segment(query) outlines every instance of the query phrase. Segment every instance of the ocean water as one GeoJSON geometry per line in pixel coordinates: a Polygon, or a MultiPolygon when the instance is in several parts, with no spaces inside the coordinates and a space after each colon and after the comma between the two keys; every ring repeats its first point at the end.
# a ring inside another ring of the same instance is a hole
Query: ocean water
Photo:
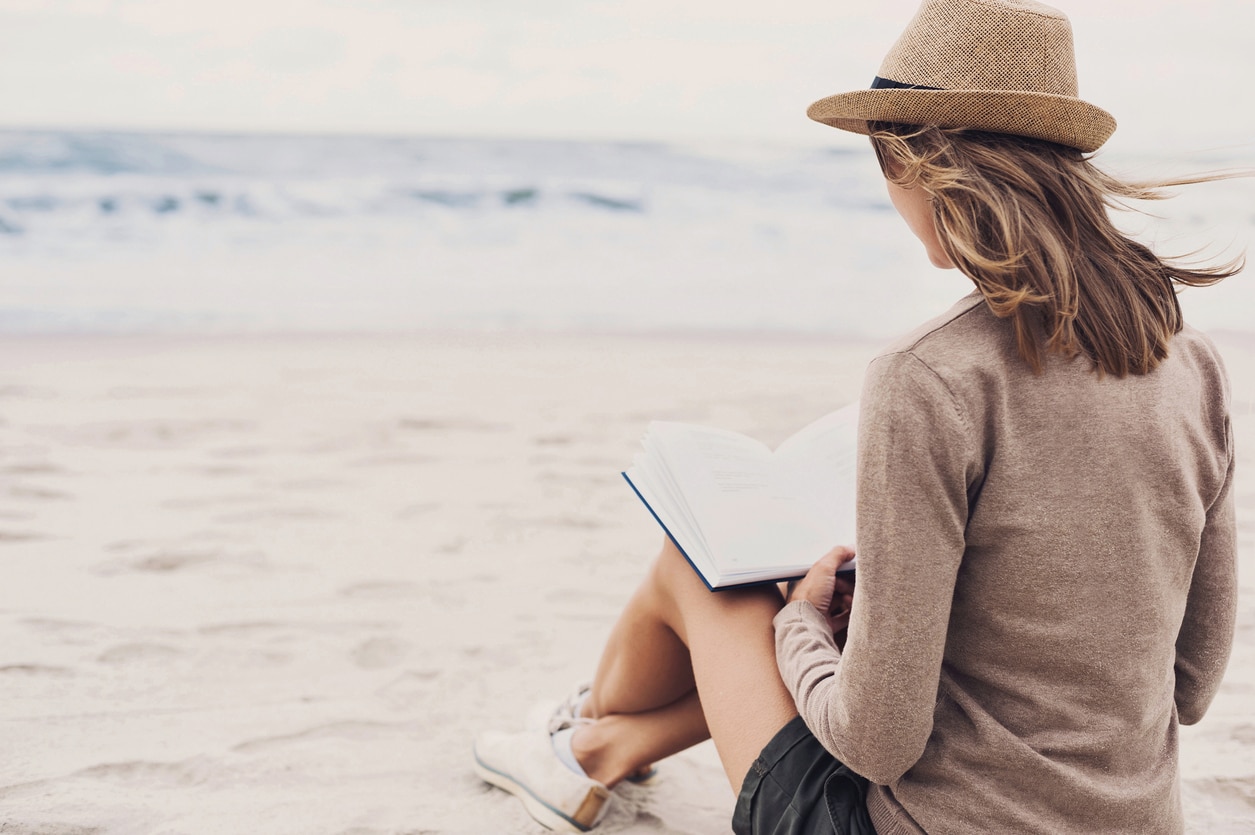
{"type": "MultiPolygon", "coordinates": [[[[934,270],[889,204],[870,151],[747,145],[702,145],[365,137],[180,135],[0,131],[0,332],[400,331],[436,328],[504,328],[638,331],[770,331],[883,337],[911,327],[971,289],[961,274],[934,270]]],[[[1237,180],[1195,187],[1154,209],[1163,221],[1130,217],[1128,225],[1166,252],[1236,253],[1255,231],[1255,183],[1237,180]]],[[[1186,314],[1202,327],[1247,330],[1255,293],[1241,276],[1217,288],[1185,292],[1186,314]]],[[[1115,159],[1108,165],[1134,175],[1213,170],[1241,160],[1177,155],[1171,158],[1115,159]]]]}

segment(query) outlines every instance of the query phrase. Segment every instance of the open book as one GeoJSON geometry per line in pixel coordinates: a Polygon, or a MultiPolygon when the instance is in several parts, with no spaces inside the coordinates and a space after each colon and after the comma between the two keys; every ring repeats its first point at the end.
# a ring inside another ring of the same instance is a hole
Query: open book
{"type": "Polygon", "coordinates": [[[711,590],[802,577],[813,563],[838,544],[853,544],[855,528],[855,480],[858,412],[856,403],[817,420],[782,443],[774,453],[764,444],[735,432],[672,422],[651,422],[643,441],[644,449],[623,476],[711,590]]]}

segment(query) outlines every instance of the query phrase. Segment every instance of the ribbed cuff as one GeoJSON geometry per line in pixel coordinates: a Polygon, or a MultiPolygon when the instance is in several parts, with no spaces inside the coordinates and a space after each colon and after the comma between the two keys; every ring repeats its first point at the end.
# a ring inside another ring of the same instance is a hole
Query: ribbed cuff
{"type": "Polygon", "coordinates": [[[924,830],[920,828],[896,800],[889,788],[872,783],[869,787],[867,795],[867,806],[869,817],[878,835],[925,835],[924,830]]]}
{"type": "Polygon", "coordinates": [[[773,620],[774,627],[778,631],[786,625],[792,623],[801,622],[818,627],[822,630],[830,633],[830,628],[827,620],[808,600],[795,600],[785,605],[777,614],[773,620]]]}

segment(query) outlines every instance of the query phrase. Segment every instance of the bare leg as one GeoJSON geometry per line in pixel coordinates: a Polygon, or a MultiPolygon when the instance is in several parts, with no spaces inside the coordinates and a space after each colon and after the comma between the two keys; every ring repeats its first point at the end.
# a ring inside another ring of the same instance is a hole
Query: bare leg
{"type": "Polygon", "coordinates": [[[628,603],[607,642],[584,714],[600,718],[593,724],[579,727],[572,740],[573,750],[589,776],[611,786],[640,767],[712,736],[732,788],[738,791],[751,765],[768,741],[796,714],[795,706],[777,672],[772,621],[783,602],[775,586],[710,593],[668,539],[646,579],[628,603]]]}
{"type": "Polygon", "coordinates": [[[703,741],[710,737],[696,689],[666,707],[644,712],[606,715],[591,725],[581,726],[572,740],[572,749],[586,773],[609,787],[626,777],[647,771],[648,765],[703,741]]]}

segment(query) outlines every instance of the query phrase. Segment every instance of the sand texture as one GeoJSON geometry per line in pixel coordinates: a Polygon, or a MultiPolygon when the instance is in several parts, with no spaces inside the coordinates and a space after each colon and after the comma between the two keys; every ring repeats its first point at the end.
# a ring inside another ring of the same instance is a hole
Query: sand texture
{"type": "MultiPolygon", "coordinates": [[[[659,530],[620,479],[650,418],[724,425],[776,444],[811,419],[853,400],[873,346],[816,339],[427,335],[414,337],[2,338],[0,352],[0,833],[11,835],[238,833],[354,835],[541,832],[514,799],[481,783],[470,769],[470,742],[480,728],[516,728],[535,701],[558,697],[593,668],[601,641],[659,543],[659,530]]],[[[1255,831],[1255,475],[1255,340],[1222,339],[1234,385],[1243,594],[1236,650],[1224,688],[1205,722],[1182,733],[1183,796],[1193,833],[1255,831]]],[[[661,835],[726,834],[733,797],[708,744],[663,763],[657,786],[620,790],[603,832],[661,835]]]]}

